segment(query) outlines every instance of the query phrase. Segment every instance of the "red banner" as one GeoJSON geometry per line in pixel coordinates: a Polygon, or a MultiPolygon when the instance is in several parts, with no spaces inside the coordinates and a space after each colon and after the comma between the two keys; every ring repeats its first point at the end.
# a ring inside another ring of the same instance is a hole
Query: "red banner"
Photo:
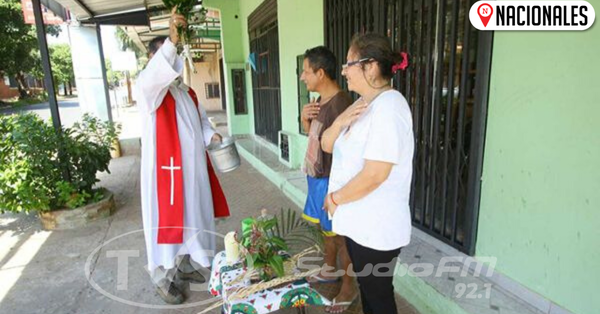
{"type": "MultiPolygon", "coordinates": [[[[30,0],[21,0],[23,14],[25,23],[28,24],[35,24],[35,20],[32,1],[30,0]]],[[[43,16],[44,24],[49,25],[55,25],[62,24],[63,20],[58,16],[48,9],[42,4],[42,12],[43,16]]]]}

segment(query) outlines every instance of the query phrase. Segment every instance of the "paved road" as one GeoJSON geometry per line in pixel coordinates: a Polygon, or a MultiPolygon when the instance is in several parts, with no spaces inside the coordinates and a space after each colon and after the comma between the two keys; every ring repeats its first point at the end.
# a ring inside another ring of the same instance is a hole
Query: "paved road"
{"type": "MultiPolygon", "coordinates": [[[[79,119],[81,115],[81,111],[77,97],[72,99],[70,99],[59,101],[59,111],[61,119],[62,126],[70,126],[79,119]]],[[[38,104],[25,106],[17,108],[0,109],[0,114],[4,115],[21,113],[32,112],[40,116],[42,119],[47,120],[51,119],[51,114],[49,104],[48,102],[38,104]]]]}

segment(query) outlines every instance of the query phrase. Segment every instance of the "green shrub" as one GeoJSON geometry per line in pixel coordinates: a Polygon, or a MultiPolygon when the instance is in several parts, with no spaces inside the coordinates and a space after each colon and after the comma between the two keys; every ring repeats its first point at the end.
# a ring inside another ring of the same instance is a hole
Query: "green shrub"
{"type": "Polygon", "coordinates": [[[51,124],[43,121],[35,114],[0,116],[0,211],[25,212],[32,210],[48,211],[58,209],[79,207],[98,200],[102,193],[93,189],[95,183],[99,181],[96,176],[98,172],[107,171],[110,160],[110,151],[112,144],[118,137],[119,126],[109,122],[104,122],[88,114],[84,114],[81,121],[70,128],[64,128],[61,134],[57,134],[51,124]],[[62,174],[67,169],[71,180],[66,181],[62,174]],[[59,159],[60,146],[63,153],[59,159]]]}

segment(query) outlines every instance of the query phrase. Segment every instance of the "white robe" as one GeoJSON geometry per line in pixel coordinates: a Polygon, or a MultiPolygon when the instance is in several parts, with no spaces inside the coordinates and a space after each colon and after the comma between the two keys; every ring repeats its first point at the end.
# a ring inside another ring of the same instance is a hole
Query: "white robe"
{"type": "Polygon", "coordinates": [[[215,250],[215,224],[213,204],[207,168],[205,150],[215,132],[208,120],[205,112],[200,106],[201,118],[193,101],[186,90],[174,82],[182,74],[184,62],[177,54],[175,46],[167,39],[138,77],[136,84],[137,103],[142,117],[141,178],[141,203],[148,262],[148,269],[154,278],[157,267],[162,266],[166,269],[174,268],[176,256],[190,254],[192,260],[204,267],[209,267],[215,250]],[[182,159],[184,190],[184,225],[183,244],[157,244],[158,212],[156,149],[156,109],[160,106],[168,90],[176,101],[176,112],[182,159]]]}

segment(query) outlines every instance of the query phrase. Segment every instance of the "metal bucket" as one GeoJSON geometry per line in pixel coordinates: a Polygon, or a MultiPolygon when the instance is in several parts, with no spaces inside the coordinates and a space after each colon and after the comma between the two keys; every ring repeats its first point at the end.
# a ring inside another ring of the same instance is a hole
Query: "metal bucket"
{"type": "Polygon", "coordinates": [[[214,166],[219,172],[224,173],[232,171],[238,168],[241,163],[240,159],[234,139],[230,137],[223,138],[222,143],[214,143],[210,144],[207,148],[212,161],[214,166]]]}

